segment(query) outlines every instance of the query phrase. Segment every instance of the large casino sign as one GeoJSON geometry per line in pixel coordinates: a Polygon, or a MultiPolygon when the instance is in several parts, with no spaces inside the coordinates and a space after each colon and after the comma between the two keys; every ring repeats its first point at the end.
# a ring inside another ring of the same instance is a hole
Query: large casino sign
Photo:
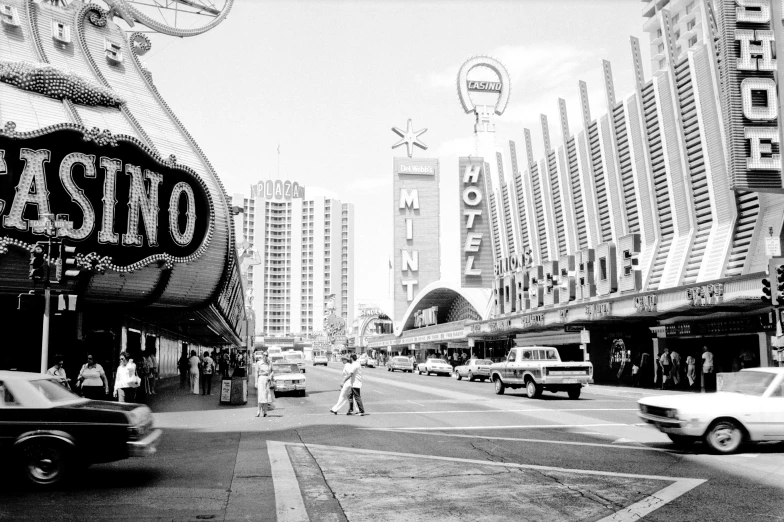
{"type": "Polygon", "coordinates": [[[205,185],[193,171],[176,163],[176,158],[161,159],[134,138],[90,131],[75,125],[63,124],[30,133],[16,133],[12,124],[0,133],[0,243],[27,248],[33,243],[46,239],[52,231],[42,224],[42,217],[49,215],[68,225],[57,230],[58,235],[76,247],[87,268],[111,269],[121,271],[133,270],[154,262],[171,263],[190,261],[200,256],[206,248],[213,226],[213,207],[205,185]]]}

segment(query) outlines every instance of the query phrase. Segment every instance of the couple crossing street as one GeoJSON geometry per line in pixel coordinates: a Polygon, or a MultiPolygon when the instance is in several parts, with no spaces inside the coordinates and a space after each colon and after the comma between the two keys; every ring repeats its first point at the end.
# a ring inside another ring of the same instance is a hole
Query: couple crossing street
{"type": "Polygon", "coordinates": [[[362,378],[362,374],[361,365],[357,359],[356,354],[351,354],[350,358],[346,356],[342,359],[344,363],[343,374],[343,379],[340,390],[340,393],[337,404],[331,408],[330,412],[337,415],[339,410],[348,402],[349,408],[347,415],[354,415],[353,407],[355,401],[358,409],[357,415],[364,417],[365,413],[361,396],[362,378]]]}

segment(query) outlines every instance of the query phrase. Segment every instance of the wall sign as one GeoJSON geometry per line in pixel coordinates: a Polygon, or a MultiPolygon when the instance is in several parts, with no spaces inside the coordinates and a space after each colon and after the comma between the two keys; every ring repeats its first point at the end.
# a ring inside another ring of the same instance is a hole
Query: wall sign
{"type": "Polygon", "coordinates": [[[0,134],[0,239],[25,246],[45,238],[45,229],[38,224],[43,215],[52,214],[73,223],[62,234],[80,255],[90,255],[84,262],[97,263],[100,267],[123,271],[132,270],[156,261],[183,262],[195,259],[204,251],[213,226],[213,206],[205,186],[192,170],[176,164],[176,158],[165,161],[153,156],[144,145],[132,138],[90,131],[76,125],[64,124],[28,133],[16,133],[11,123],[0,134]]]}
{"type": "Polygon", "coordinates": [[[482,158],[460,157],[459,162],[460,225],[461,265],[461,282],[463,287],[470,288],[486,288],[491,286],[494,268],[492,247],[490,243],[490,217],[486,194],[485,176],[486,166],[482,158]]]}
{"type": "Polygon", "coordinates": [[[264,198],[268,200],[278,200],[305,199],[305,187],[297,182],[293,182],[288,180],[267,180],[265,181],[259,181],[258,183],[251,185],[251,194],[253,198],[264,198]]]}

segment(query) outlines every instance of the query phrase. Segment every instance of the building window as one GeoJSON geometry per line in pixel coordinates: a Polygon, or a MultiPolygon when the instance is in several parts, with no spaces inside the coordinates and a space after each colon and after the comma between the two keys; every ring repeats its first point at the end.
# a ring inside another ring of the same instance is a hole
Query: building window
{"type": "Polygon", "coordinates": [[[686,6],[685,10],[686,14],[688,14],[693,10],[694,6],[694,2],[692,1],[686,6]]]}
{"type": "Polygon", "coordinates": [[[680,16],[679,14],[675,14],[672,18],[672,20],[671,22],[673,25],[678,23],[680,16]]]}
{"type": "Polygon", "coordinates": [[[657,29],[656,34],[657,34],[657,38],[662,36],[662,31],[661,29],[657,29]]]}
{"type": "Polygon", "coordinates": [[[691,47],[697,44],[697,36],[693,36],[693,37],[689,39],[688,43],[689,47],[691,47]]]}
{"type": "Polygon", "coordinates": [[[664,44],[660,43],[657,48],[658,53],[663,53],[664,51],[664,44]]]}
{"type": "Polygon", "coordinates": [[[687,31],[691,31],[695,26],[696,25],[696,21],[694,18],[687,23],[687,31]]]}
{"type": "Polygon", "coordinates": [[[674,33],[674,36],[676,40],[680,38],[680,30],[676,30],[674,33]]]}

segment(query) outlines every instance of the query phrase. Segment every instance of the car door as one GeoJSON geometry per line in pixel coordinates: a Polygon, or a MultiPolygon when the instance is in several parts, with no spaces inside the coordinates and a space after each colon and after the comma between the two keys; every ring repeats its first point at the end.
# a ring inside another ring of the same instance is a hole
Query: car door
{"type": "Polygon", "coordinates": [[[774,440],[784,440],[784,375],[779,375],[771,385],[768,396],[762,398],[760,406],[760,418],[762,429],[762,437],[774,440]]]}

